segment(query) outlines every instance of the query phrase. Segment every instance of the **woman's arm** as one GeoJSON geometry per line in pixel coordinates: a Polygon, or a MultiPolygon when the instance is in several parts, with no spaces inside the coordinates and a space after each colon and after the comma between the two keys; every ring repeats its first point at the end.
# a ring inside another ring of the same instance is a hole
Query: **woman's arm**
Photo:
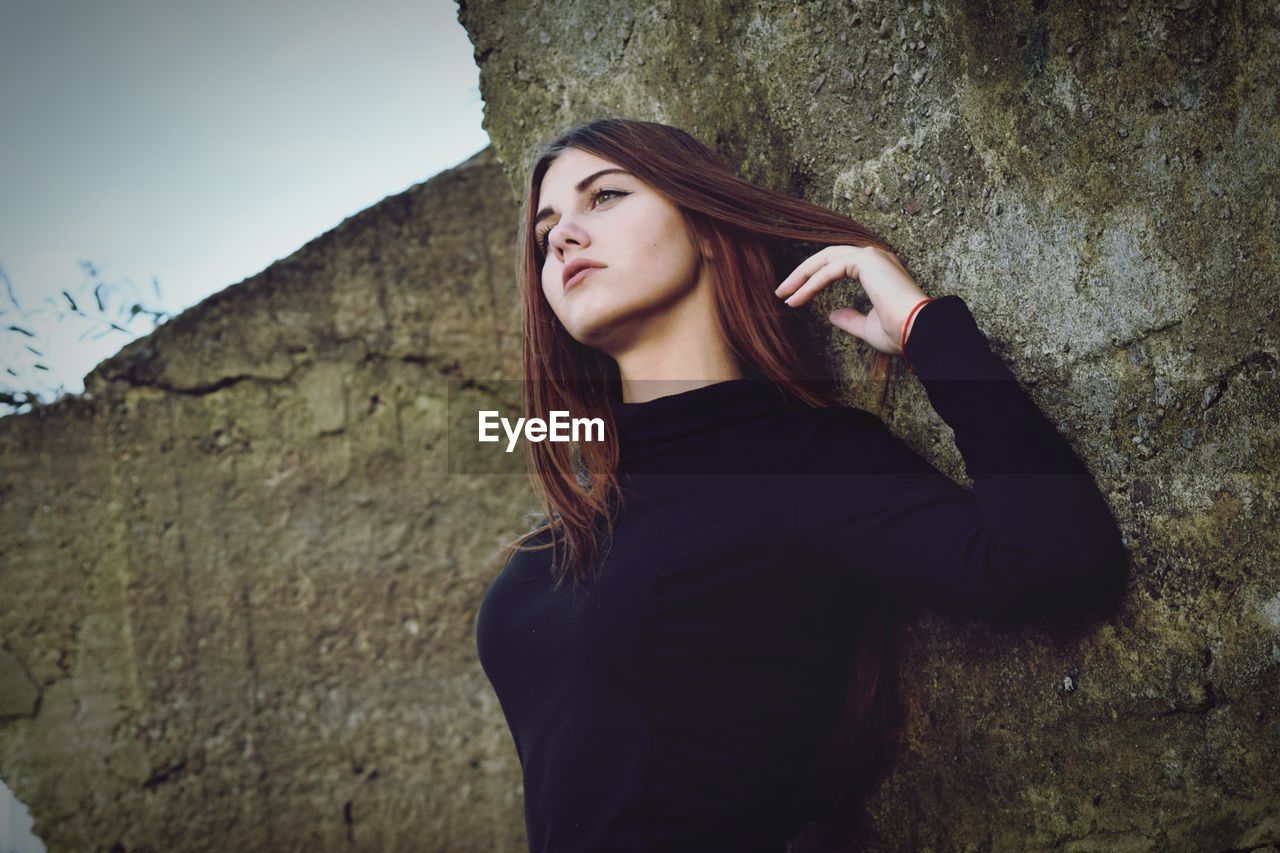
{"type": "Polygon", "coordinates": [[[904,352],[937,412],[952,429],[973,485],[972,491],[959,486],[910,449],[875,416],[856,408],[821,409],[796,494],[790,496],[790,528],[800,547],[838,567],[846,567],[911,599],[945,610],[985,616],[1043,607],[1065,607],[1073,600],[1117,591],[1124,578],[1126,556],[1118,529],[1091,476],[1062,437],[1025,394],[1008,368],[993,354],[962,298],[950,294],[927,303],[914,317],[904,352]]]}

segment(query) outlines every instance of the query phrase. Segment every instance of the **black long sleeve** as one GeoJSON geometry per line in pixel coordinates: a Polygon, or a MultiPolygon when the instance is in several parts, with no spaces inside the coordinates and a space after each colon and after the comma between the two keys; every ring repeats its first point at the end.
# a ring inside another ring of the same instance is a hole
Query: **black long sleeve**
{"type": "Polygon", "coordinates": [[[941,609],[981,615],[1027,614],[1041,606],[1059,607],[1120,577],[1125,557],[1119,532],[1089,473],[987,345],[962,300],[947,295],[922,307],[907,343],[908,355],[936,410],[952,429],[975,487],[967,490],[939,472],[867,412],[845,406],[813,408],[764,380],[727,380],[641,402],[615,405],[625,500],[597,578],[580,591],[553,585],[549,551],[518,551],[486,592],[477,621],[477,650],[510,725],[524,775],[526,827],[532,852],[661,851],[668,853],[784,853],[804,816],[792,805],[843,701],[848,674],[848,629],[863,611],[860,584],[872,583],[941,609]]]}
{"type": "Polygon", "coordinates": [[[1122,574],[1126,557],[1119,531],[1090,474],[1060,434],[1029,399],[1007,367],[992,352],[962,298],[948,294],[919,310],[905,352],[938,415],[951,427],[974,488],[962,488],[914,452],[875,416],[855,408],[830,409],[816,424],[790,506],[789,524],[798,546],[837,567],[857,573],[905,597],[947,611],[983,616],[1050,608],[1111,590],[1122,574]]]}

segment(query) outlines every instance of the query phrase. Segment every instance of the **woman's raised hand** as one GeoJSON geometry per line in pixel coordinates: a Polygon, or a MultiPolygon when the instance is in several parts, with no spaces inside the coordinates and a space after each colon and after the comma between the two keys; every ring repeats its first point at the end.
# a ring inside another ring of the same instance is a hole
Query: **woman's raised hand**
{"type": "Polygon", "coordinates": [[[912,309],[926,296],[895,254],[877,246],[862,247],[838,245],[825,247],[801,263],[776,289],[775,294],[794,307],[805,304],[829,284],[844,278],[859,282],[871,300],[872,308],[866,315],[852,308],[838,308],[829,313],[829,320],[839,328],[865,341],[880,352],[900,354],[903,326],[912,309]]]}

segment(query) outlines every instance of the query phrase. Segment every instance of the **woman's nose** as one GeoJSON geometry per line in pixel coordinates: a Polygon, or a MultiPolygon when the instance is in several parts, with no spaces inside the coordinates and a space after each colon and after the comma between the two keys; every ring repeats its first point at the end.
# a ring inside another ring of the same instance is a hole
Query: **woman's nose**
{"type": "Polygon", "coordinates": [[[570,244],[582,247],[589,244],[589,239],[584,229],[574,222],[562,220],[553,227],[552,240],[552,246],[562,251],[570,244]]]}

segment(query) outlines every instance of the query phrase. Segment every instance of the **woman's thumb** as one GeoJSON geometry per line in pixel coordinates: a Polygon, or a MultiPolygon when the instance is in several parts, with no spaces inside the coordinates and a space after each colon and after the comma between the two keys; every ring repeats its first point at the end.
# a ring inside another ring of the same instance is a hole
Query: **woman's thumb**
{"type": "Polygon", "coordinates": [[[867,320],[867,316],[853,308],[846,307],[833,310],[829,315],[829,320],[839,328],[865,341],[864,331],[867,320]]]}

